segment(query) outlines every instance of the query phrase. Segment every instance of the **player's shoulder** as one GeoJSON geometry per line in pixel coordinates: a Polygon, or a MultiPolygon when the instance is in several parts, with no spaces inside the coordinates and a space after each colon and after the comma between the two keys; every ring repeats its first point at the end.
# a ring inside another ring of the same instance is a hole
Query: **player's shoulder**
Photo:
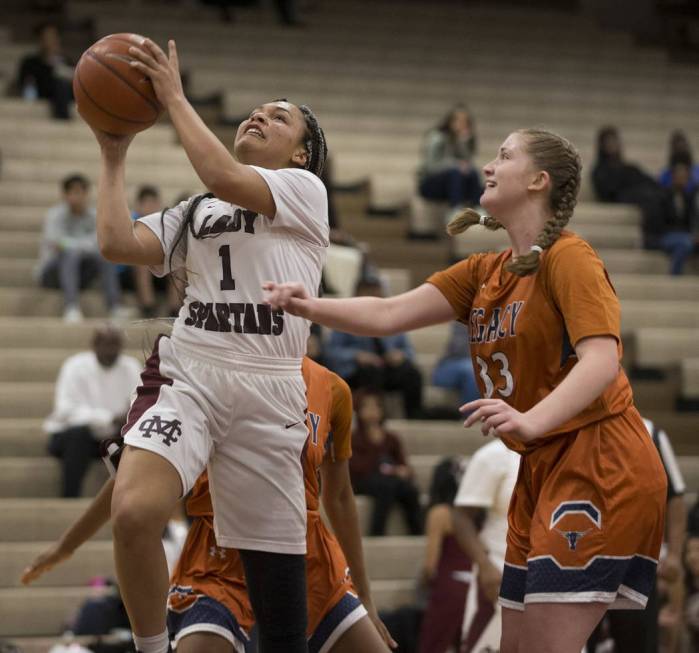
{"type": "Polygon", "coordinates": [[[552,262],[566,261],[570,262],[573,259],[578,260],[581,258],[598,258],[597,254],[591,245],[583,238],[579,235],[571,231],[564,230],[558,239],[553,243],[549,249],[547,258],[552,262]]]}

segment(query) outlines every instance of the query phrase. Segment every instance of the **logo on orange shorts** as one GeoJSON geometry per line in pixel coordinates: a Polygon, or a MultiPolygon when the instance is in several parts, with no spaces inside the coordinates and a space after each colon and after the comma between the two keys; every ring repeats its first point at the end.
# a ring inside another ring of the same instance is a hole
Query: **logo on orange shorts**
{"type": "Polygon", "coordinates": [[[601,512],[592,502],[585,500],[576,500],[561,502],[552,513],[550,527],[566,539],[570,550],[576,551],[578,542],[593,529],[593,525],[583,530],[582,526],[590,522],[600,530],[602,526],[601,512]],[[563,527],[558,529],[557,524],[563,527]]]}

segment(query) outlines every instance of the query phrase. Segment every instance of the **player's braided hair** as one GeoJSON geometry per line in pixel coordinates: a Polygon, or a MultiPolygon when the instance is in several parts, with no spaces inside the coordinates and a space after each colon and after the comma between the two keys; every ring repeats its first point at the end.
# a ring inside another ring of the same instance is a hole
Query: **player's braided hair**
{"type": "Polygon", "coordinates": [[[304,144],[307,152],[307,159],[304,168],[319,177],[321,176],[327,156],[327,146],[324,133],[317,120],[316,116],[306,104],[298,106],[304,117],[306,125],[306,131],[304,144]]]}
{"type": "MultiPolygon", "coordinates": [[[[549,202],[553,215],[546,223],[533,244],[545,251],[558,239],[561,233],[572,217],[580,187],[582,164],[580,156],[575,147],[567,139],[548,131],[536,129],[522,129],[517,132],[525,137],[527,151],[536,168],[548,172],[551,180],[551,187],[549,202]]],[[[487,228],[493,230],[504,228],[498,221],[488,216],[482,218],[474,209],[466,209],[451,220],[447,227],[449,235],[457,234],[480,222],[487,228]]],[[[541,253],[536,248],[525,254],[517,257],[506,265],[507,270],[519,276],[526,276],[534,273],[538,269],[541,253]]]]}

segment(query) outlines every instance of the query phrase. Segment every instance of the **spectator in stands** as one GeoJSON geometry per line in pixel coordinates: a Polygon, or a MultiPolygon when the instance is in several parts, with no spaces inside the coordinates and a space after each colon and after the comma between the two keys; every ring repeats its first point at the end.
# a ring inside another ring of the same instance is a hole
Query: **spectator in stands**
{"type": "Polygon", "coordinates": [[[450,650],[458,650],[460,644],[468,580],[472,563],[459,546],[453,534],[452,506],[462,471],[459,459],[447,458],[440,462],[434,470],[431,483],[429,505],[425,522],[426,546],[420,582],[426,588],[429,598],[421,629],[419,653],[445,653],[450,650]]]}
{"type": "Polygon", "coordinates": [[[447,201],[450,207],[450,213],[466,206],[474,206],[478,205],[482,190],[481,179],[473,161],[477,143],[473,114],[462,104],[456,104],[437,127],[428,132],[425,140],[422,162],[418,172],[418,189],[421,196],[428,200],[447,201]]]}
{"type": "MultiPolygon", "coordinates": [[[[176,316],[182,303],[181,299],[182,295],[179,291],[171,275],[164,277],[156,277],[144,266],[119,266],[122,287],[135,290],[142,316],[146,318],[153,317],[157,314],[156,297],[156,292],[165,294],[167,302],[167,315],[176,316]]],[[[137,190],[135,206],[131,216],[134,220],[147,215],[161,212],[163,205],[159,189],[151,185],[143,185],[137,190]]]]}
{"type": "Polygon", "coordinates": [[[395,503],[401,504],[410,535],[419,535],[422,531],[422,521],[418,490],[413,479],[413,472],[407,461],[400,438],[395,434],[385,429],[384,424],[385,415],[382,394],[372,390],[362,390],[355,393],[356,426],[352,438],[353,455],[350,461],[350,473],[354,490],[357,494],[370,496],[374,499],[370,529],[370,536],[384,536],[390,511],[395,503]]]}
{"type": "Polygon", "coordinates": [[[47,23],[39,26],[36,31],[38,39],[38,51],[34,54],[25,56],[20,62],[16,82],[18,90],[26,100],[32,100],[39,98],[48,100],[51,106],[52,115],[55,119],[66,120],[70,119],[70,106],[73,100],[72,87],[73,65],[63,52],[59,31],[56,25],[47,23]]]}
{"type": "Polygon", "coordinates": [[[457,541],[474,566],[473,573],[477,588],[473,584],[467,599],[466,612],[464,616],[462,653],[487,650],[488,645],[495,651],[499,647],[501,627],[501,615],[497,600],[505,563],[508,508],[519,470],[520,456],[506,446],[498,437],[477,450],[471,458],[459,486],[454,503],[453,517],[454,533],[457,541]]]}
{"type": "Polygon", "coordinates": [[[94,208],[88,205],[89,181],[81,174],[73,174],[62,180],[63,202],[51,208],[46,215],[41,243],[38,273],[40,284],[48,288],[61,288],[64,295],[64,319],[68,322],[77,322],[83,319],[79,304],[79,291],[90,283],[97,273],[101,276],[107,306],[113,317],[120,317],[118,273],[116,267],[101,256],[98,249],[96,233],[96,216],[94,208]]]}
{"type": "MultiPolygon", "coordinates": [[[[687,512],[684,499],[686,487],[670,441],[665,431],[659,428],[650,420],[644,418],[644,423],[660,455],[667,478],[667,504],[665,545],[658,565],[657,584],[650,593],[645,610],[609,610],[588,642],[588,649],[593,652],[602,639],[601,632],[606,629],[614,643],[614,653],[658,653],[660,640],[659,621],[666,624],[665,639],[676,639],[678,627],[681,620],[681,606],[675,598],[680,595],[675,590],[684,575],[682,557],[687,531],[687,512]],[[661,595],[666,602],[661,611],[661,595]]],[[[667,649],[674,651],[674,646],[667,649]]]]}
{"type": "Polygon", "coordinates": [[[133,357],[122,354],[123,344],[122,333],[107,323],[94,332],[91,351],[82,352],[69,357],[62,365],[55,388],[54,410],[44,423],[44,429],[49,435],[48,452],[62,461],[62,497],[80,497],[83,480],[91,460],[100,457],[99,446],[102,440],[117,435],[124,424],[132,393],[139,384],[141,364],[133,357]]]}
{"type": "Polygon", "coordinates": [[[660,174],[659,181],[662,186],[669,189],[673,187],[672,174],[672,170],[673,162],[677,156],[684,157],[689,160],[690,176],[686,189],[686,193],[691,193],[699,188],[699,164],[694,164],[692,148],[686,135],[683,131],[678,129],[672,132],[670,136],[668,160],[668,165],[660,174]]]}
{"type": "MultiPolygon", "coordinates": [[[[664,223],[664,194],[660,184],[636,165],[628,163],[624,160],[620,136],[616,127],[608,126],[599,130],[597,138],[597,158],[592,173],[592,181],[597,198],[603,202],[635,204],[642,212],[644,234],[655,225],[664,223]]],[[[646,247],[654,247],[653,242],[645,242],[646,247]]]]}
{"type": "Polygon", "coordinates": [[[671,187],[665,191],[663,210],[661,214],[662,222],[645,225],[644,233],[647,247],[662,249],[670,258],[670,275],[681,275],[687,260],[695,250],[699,236],[699,212],[697,187],[691,190],[691,160],[687,154],[677,153],[673,158],[671,169],[671,187]]]}
{"type": "MultiPolygon", "coordinates": [[[[423,415],[422,406],[422,375],[413,362],[414,353],[408,337],[404,334],[376,338],[356,336],[341,332],[333,332],[330,337],[325,352],[331,368],[346,380],[353,389],[370,388],[386,392],[398,391],[402,394],[405,416],[410,419],[419,418],[423,415]]],[[[355,296],[371,296],[382,297],[384,293],[381,283],[378,279],[360,279],[355,292],[355,296]]]]}
{"type": "Polygon", "coordinates": [[[470,354],[469,337],[468,328],[460,322],[454,321],[451,326],[450,337],[445,352],[433,371],[432,380],[433,385],[440,387],[457,390],[459,394],[459,400],[462,405],[470,401],[480,398],[480,393],[476,381],[470,354]]]}

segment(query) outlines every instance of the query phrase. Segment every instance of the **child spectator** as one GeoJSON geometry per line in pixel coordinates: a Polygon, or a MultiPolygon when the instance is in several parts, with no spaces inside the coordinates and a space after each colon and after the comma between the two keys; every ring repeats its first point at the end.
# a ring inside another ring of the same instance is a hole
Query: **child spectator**
{"type": "Polygon", "coordinates": [[[62,365],[55,388],[54,410],[44,423],[44,429],[49,435],[48,452],[62,461],[62,497],[78,497],[81,493],[83,481],[91,460],[100,458],[100,442],[104,439],[117,435],[125,422],[132,394],[139,383],[141,364],[133,357],[122,355],[123,341],[121,333],[109,324],[96,329],[93,336],[92,350],[79,353],[68,358],[62,365]]]}
{"type": "Polygon", "coordinates": [[[68,322],[82,321],[82,314],[79,304],[79,292],[89,284],[97,273],[101,276],[106,304],[113,317],[120,317],[118,277],[116,267],[101,256],[98,249],[96,231],[96,216],[94,208],[88,206],[89,181],[79,173],[66,177],[62,182],[63,202],[48,210],[41,240],[38,273],[40,284],[47,288],[60,288],[64,295],[64,319],[68,322]]]}
{"type": "Polygon", "coordinates": [[[464,207],[478,205],[482,189],[479,173],[473,163],[477,143],[473,116],[464,104],[456,104],[438,126],[428,132],[425,141],[422,161],[418,174],[418,189],[421,196],[428,200],[447,201],[452,212],[464,207]]]}
{"type": "MultiPolygon", "coordinates": [[[[384,392],[399,391],[402,395],[404,411],[407,418],[413,419],[422,417],[422,375],[413,362],[413,350],[408,337],[404,334],[382,337],[363,337],[335,331],[330,336],[325,352],[328,361],[332,369],[346,380],[353,389],[368,388],[384,392]]],[[[379,280],[368,279],[360,281],[355,292],[355,296],[383,296],[383,289],[379,280]]]]}
{"type": "MultiPolygon", "coordinates": [[[[182,294],[178,289],[175,281],[171,274],[164,277],[156,277],[144,266],[124,266],[119,266],[122,287],[135,290],[141,314],[144,318],[154,317],[157,313],[156,298],[156,293],[161,293],[166,296],[167,306],[167,315],[176,316],[182,303],[181,299],[182,294]]],[[[137,192],[135,206],[131,216],[134,220],[151,214],[158,213],[164,208],[159,189],[151,185],[142,185],[137,192]]]]}
{"type": "Polygon", "coordinates": [[[410,535],[419,535],[422,531],[422,521],[418,490],[413,480],[413,471],[407,463],[402,443],[397,435],[384,428],[384,409],[382,396],[374,390],[364,390],[355,393],[356,426],[352,439],[353,456],[350,460],[350,473],[355,493],[374,498],[370,529],[370,536],[384,536],[389,513],[395,502],[401,505],[410,535]]]}

